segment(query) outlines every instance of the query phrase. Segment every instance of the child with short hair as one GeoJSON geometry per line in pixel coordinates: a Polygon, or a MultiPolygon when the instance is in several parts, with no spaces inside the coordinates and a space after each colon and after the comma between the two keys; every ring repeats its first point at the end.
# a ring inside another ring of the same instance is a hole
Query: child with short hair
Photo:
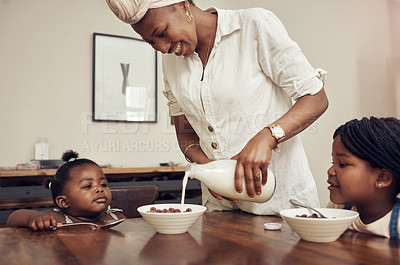
{"type": "Polygon", "coordinates": [[[62,159],[67,162],[59,168],[50,183],[51,191],[54,202],[57,208],[53,210],[46,210],[40,211],[24,209],[18,210],[12,213],[7,220],[7,225],[17,227],[29,227],[32,231],[56,229],[58,224],[81,222],[100,223],[109,220],[115,220],[125,218],[119,209],[110,209],[110,205],[112,197],[107,180],[101,168],[94,161],[87,159],[78,159],[78,153],[70,150],[63,153],[62,159]]]}
{"type": "Polygon", "coordinates": [[[399,239],[400,227],[399,223],[400,199],[397,197],[400,191],[400,120],[393,118],[364,117],[360,120],[355,119],[347,122],[336,130],[333,137],[332,154],[333,164],[328,170],[328,181],[331,201],[335,204],[348,205],[344,207],[359,212],[359,218],[351,225],[350,229],[382,236],[399,239]]]}

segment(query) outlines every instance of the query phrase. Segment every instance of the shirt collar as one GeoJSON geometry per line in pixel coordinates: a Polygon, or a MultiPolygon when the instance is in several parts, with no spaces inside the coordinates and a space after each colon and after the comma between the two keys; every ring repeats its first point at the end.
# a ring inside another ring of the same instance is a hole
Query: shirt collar
{"type": "Polygon", "coordinates": [[[218,22],[215,43],[218,43],[221,39],[222,37],[230,34],[237,30],[241,29],[240,28],[239,22],[236,15],[233,10],[225,10],[214,7],[211,7],[204,11],[211,12],[217,12],[218,14],[218,22]]]}

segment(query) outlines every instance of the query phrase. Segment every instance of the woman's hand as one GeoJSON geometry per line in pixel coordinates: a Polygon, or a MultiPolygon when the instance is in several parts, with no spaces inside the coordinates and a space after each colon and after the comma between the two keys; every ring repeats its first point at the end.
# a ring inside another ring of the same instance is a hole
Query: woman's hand
{"type": "Polygon", "coordinates": [[[57,221],[55,217],[47,213],[39,211],[38,211],[36,212],[35,212],[29,217],[28,222],[28,226],[31,230],[35,231],[54,230],[57,228],[57,221]]]}
{"type": "MultiPolygon", "coordinates": [[[[239,154],[235,155],[232,159],[238,160],[235,171],[235,187],[238,192],[242,192],[242,178],[245,178],[247,192],[250,197],[254,197],[257,194],[261,194],[261,185],[267,183],[267,174],[268,166],[270,162],[273,148],[277,145],[277,141],[272,135],[268,128],[264,128],[254,136],[247,144],[239,154]]],[[[314,95],[306,95],[299,98],[293,106],[281,117],[272,123],[278,124],[282,127],[285,133],[285,140],[289,139],[304,130],[316,120],[328,108],[328,100],[323,87],[319,92],[314,95]]]]}
{"type": "Polygon", "coordinates": [[[247,144],[239,154],[235,155],[232,159],[237,161],[235,172],[235,187],[238,192],[243,192],[242,178],[244,177],[245,179],[247,193],[250,197],[254,197],[256,195],[260,195],[262,191],[262,185],[266,184],[268,175],[268,168],[272,154],[272,149],[277,145],[277,141],[272,135],[268,128],[264,128],[254,136],[247,144]]]}

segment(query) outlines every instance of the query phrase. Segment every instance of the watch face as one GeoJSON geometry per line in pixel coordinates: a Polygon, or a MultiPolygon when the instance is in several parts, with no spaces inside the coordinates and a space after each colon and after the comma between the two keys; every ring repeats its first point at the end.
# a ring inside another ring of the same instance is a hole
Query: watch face
{"type": "Polygon", "coordinates": [[[274,129],[274,133],[277,137],[281,138],[284,137],[284,133],[283,129],[279,126],[275,126],[274,129]]]}

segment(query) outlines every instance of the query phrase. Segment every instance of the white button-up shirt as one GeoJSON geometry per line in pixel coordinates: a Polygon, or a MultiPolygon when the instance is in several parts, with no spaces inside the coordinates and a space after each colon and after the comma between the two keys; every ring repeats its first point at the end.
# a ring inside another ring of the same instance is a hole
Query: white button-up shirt
{"type": "MultiPolygon", "coordinates": [[[[201,60],[196,52],[190,57],[179,57],[173,54],[166,54],[162,57],[165,86],[164,94],[167,98],[171,117],[184,114],[199,137],[202,150],[210,159],[227,159],[239,153],[251,138],[266,126],[287,112],[295,100],[307,94],[316,94],[323,86],[324,71],[319,69],[315,70],[307,60],[296,43],[291,39],[279,19],[272,13],[264,9],[258,8],[242,10],[224,10],[213,8],[218,14],[218,22],[215,40],[204,74],[204,78],[201,82],[203,69],[201,60]]],[[[269,168],[273,171],[276,177],[276,191],[271,200],[263,204],[244,202],[234,204],[225,200],[219,202],[203,187],[203,202],[209,210],[238,208],[256,214],[277,214],[281,209],[290,208],[288,200],[291,196],[317,207],[319,203],[315,184],[299,137],[296,136],[280,144],[280,153],[273,152],[269,168]]]]}

